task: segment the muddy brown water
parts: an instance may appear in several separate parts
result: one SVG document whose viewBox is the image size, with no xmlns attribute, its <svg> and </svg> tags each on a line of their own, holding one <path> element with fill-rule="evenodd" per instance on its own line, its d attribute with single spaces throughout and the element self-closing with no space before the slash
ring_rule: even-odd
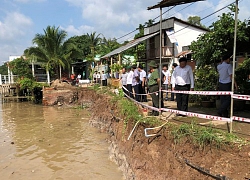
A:
<svg viewBox="0 0 250 180">
<path fill-rule="evenodd" d="M 50 179 L 95 180 L 122 179 L 122 174 L 116 165 L 108 159 L 108 144 L 105 140 L 107 136 L 103 133 L 99 133 L 97 129 L 90 127 L 88 123 L 89 119 L 87 112 L 82 110 L 58 107 L 45 107 L 25 102 L 17 103 L 10 102 L 6 103 L 0 103 L 0 179 L 20 179 L 24 180 L 29 179 L 35 180 L 38 179 Z"/>
</svg>

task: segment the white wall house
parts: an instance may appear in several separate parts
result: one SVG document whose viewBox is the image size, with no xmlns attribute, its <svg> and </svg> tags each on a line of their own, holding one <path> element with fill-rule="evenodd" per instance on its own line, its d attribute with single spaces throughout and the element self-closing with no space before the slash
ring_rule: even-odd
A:
<svg viewBox="0 0 250 180">
<path fill-rule="evenodd" d="M 159 33 L 156 35 L 146 40 L 146 49 L 147 47 L 146 53 L 146 57 L 145 61 L 156 60 L 154 61 L 159 61 L 160 53 L 160 39 L 161 39 L 162 46 L 162 64 L 168 64 L 170 69 L 171 67 L 173 62 L 179 63 L 178 62 L 178 57 L 177 59 L 178 54 L 182 53 L 183 51 L 188 50 L 188 46 L 190 46 L 192 42 L 193 41 L 197 40 L 198 36 L 202 34 L 207 32 L 208 31 L 204 28 L 194 25 L 191 24 L 187 22 L 174 17 L 170 18 L 162 21 L 162 37 L 160 38 L 160 37 Z M 144 35 L 152 34 L 153 33 L 161 31 L 160 30 L 160 26 L 159 22 L 151 26 L 144 29 Z"/>
</svg>

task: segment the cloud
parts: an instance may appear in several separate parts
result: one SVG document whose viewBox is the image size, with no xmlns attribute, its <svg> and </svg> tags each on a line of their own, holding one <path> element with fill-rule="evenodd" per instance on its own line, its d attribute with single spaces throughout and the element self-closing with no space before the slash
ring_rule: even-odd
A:
<svg viewBox="0 0 250 180">
<path fill-rule="evenodd" d="M 29 29 L 32 27 L 33 23 L 31 19 L 20 13 L 16 12 L 10 12 L 8 13 L 7 13 L 3 20 L 4 21 L 0 21 L 0 50 L 1 54 L 0 59 L 1 62 L 8 60 L 8 56 L 11 55 L 18 55 L 22 54 L 24 50 L 27 46 L 27 44 L 29 44 L 32 42 L 28 42 L 26 38 L 30 36 L 31 32 Z"/>
<path fill-rule="evenodd" d="M 155 3 L 150 0 L 139 1 L 127 0 L 108 0 L 104 1 L 96 0 L 65 0 L 71 5 L 81 8 L 82 14 L 82 18 L 86 21 L 90 22 L 91 26 L 95 27 L 95 31 L 99 33 L 103 33 L 106 37 L 117 37 L 123 35 L 128 32 L 137 28 L 139 24 L 143 24 L 149 20 L 159 15 L 159 10 L 148 11 L 147 8 Z"/>
<path fill-rule="evenodd" d="M 23 36 L 28 32 L 27 29 L 33 24 L 31 19 L 20 13 L 16 12 L 9 12 L 3 21 L 0 21 L 0 27 L 1 31 L 0 32 L 0 40 L 13 40 L 21 36 Z"/>
<path fill-rule="evenodd" d="M 69 37 L 72 36 L 76 35 L 80 35 L 85 34 L 90 32 L 94 32 L 94 30 L 95 28 L 91 26 L 83 25 L 79 27 L 75 27 L 74 25 L 70 25 L 66 27 L 60 27 L 64 30 L 67 31 Z"/>
</svg>

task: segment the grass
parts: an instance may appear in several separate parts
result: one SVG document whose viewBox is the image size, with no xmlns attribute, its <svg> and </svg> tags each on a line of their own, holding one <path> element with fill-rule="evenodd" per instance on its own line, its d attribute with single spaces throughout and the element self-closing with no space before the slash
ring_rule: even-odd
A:
<svg viewBox="0 0 250 180">
<path fill-rule="evenodd" d="M 196 122 L 192 122 L 191 124 L 183 123 L 185 124 L 177 125 L 171 125 L 170 130 L 170 134 L 171 134 L 173 138 L 175 143 L 179 143 L 183 140 L 188 140 L 199 147 L 205 149 L 205 147 L 210 146 L 214 146 L 218 148 L 221 148 L 222 146 L 229 145 L 237 144 L 239 148 L 240 147 L 246 144 L 247 142 L 243 139 L 233 134 L 227 133 L 227 132 L 215 129 L 212 127 L 203 127 L 199 126 Z"/>
</svg>

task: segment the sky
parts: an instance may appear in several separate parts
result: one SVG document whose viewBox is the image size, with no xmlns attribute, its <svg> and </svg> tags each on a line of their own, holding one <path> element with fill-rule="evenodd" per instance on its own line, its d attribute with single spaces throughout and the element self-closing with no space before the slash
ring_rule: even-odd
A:
<svg viewBox="0 0 250 180">
<path fill-rule="evenodd" d="M 119 39 L 122 36 L 136 29 L 139 25 L 144 23 L 159 16 L 159 9 L 151 10 L 147 10 L 147 7 L 157 4 L 160 0 L 0 0 L 0 65 L 7 61 L 11 55 L 15 56 L 22 55 L 25 49 L 33 46 L 32 41 L 36 34 L 43 34 L 43 31 L 48 25 L 58 27 L 66 31 L 68 34 L 67 38 L 74 36 L 93 32 L 100 33 L 107 38 L 117 38 L 120 43 L 126 40 L 130 40 L 134 37 L 134 33 Z M 188 17 L 197 15 L 202 18 L 231 3 L 235 0 L 206 0 L 199 2 L 177 6 L 172 9 L 163 15 L 163 19 L 174 16 L 183 20 L 187 20 Z M 250 0 L 240 0 L 239 5 L 239 20 L 250 19 Z M 213 22 L 217 20 L 218 16 L 229 9 L 225 9 L 201 21 L 201 23 L 208 26 Z M 169 8 L 164 8 L 163 12 L 168 11 Z M 159 22 L 159 18 L 154 21 Z"/>
</svg>

